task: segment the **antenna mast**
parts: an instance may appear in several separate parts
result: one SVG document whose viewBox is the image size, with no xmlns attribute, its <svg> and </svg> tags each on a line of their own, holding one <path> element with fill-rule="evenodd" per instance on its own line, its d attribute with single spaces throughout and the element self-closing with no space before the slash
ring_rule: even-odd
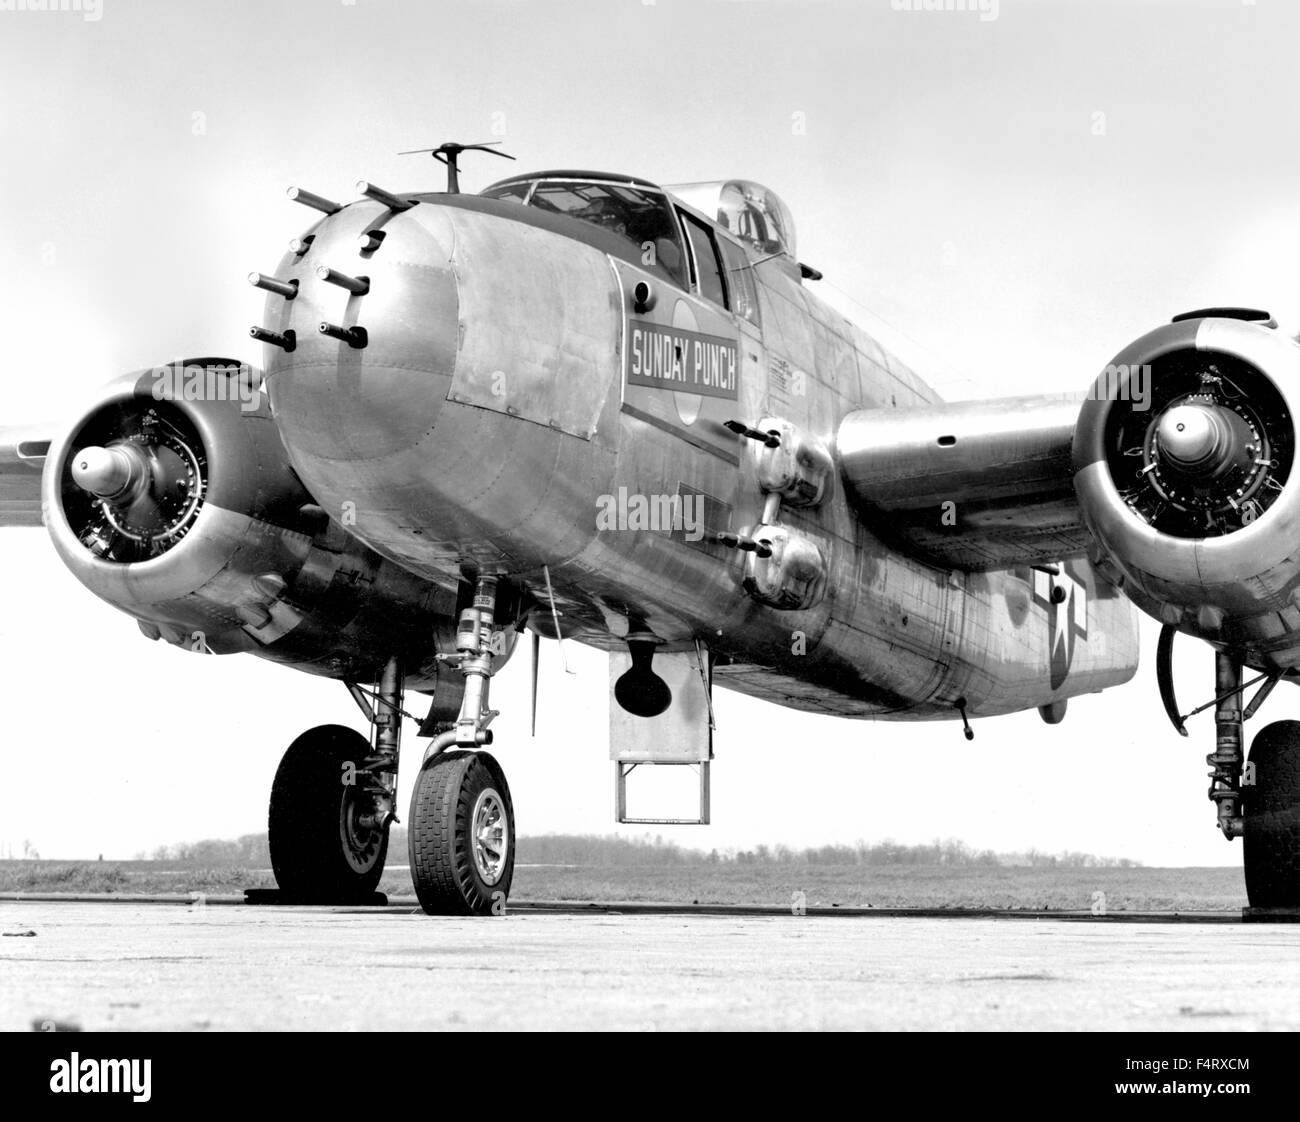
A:
<svg viewBox="0 0 1300 1122">
<path fill-rule="evenodd" d="M 434 148 L 404 151 L 397 154 L 429 154 L 447 167 L 447 194 L 459 194 L 458 158 L 461 153 L 467 151 L 483 151 L 493 155 L 512 160 L 516 158 L 498 150 L 494 146 L 503 143 L 500 141 L 465 144 L 457 142 L 446 142 Z"/>
</svg>

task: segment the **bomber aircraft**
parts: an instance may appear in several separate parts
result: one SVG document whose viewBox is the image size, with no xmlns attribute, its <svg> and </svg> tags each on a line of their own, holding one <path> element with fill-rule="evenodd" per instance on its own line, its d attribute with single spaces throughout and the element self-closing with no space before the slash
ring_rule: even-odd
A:
<svg viewBox="0 0 1300 1122">
<path fill-rule="evenodd" d="M 269 793 L 269 847 L 285 901 L 347 903 L 375 898 L 396 809 L 402 716 L 416 718 L 425 746 L 407 823 L 414 890 L 428 913 L 493 914 L 508 899 L 515 859 L 514 813 L 505 774 L 492 753 L 490 684 L 525 632 L 532 636 L 535 713 L 538 637 L 588 644 L 610 652 L 610 732 L 618 819 L 627 821 L 627 780 L 642 765 L 687 765 L 699 771 L 699 821 L 707 821 L 715 685 L 792 708 L 861 719 L 968 721 L 1035 708 L 1049 724 L 1063 720 L 1069 698 L 1126 683 L 1138 667 L 1137 608 L 1164 624 L 1155 658 L 1161 699 L 1178 732 L 1187 735 L 1172 683 L 1172 642 L 1179 632 L 1208 642 L 1214 667 L 1204 690 L 1216 724 L 1208 792 L 1224 837 L 1242 837 L 1247 896 L 1255 909 L 1300 906 L 1300 721 L 1275 722 L 1256 735 L 1247 761 L 1242 729 L 1278 683 L 1300 677 L 1300 480 L 1292 480 L 1300 349 L 1264 311 L 1222 307 L 1185 313 L 1127 345 L 1077 395 L 947 403 L 883 346 L 817 298 L 818 271 L 799 260 L 792 213 L 773 190 L 743 179 L 664 186 L 630 175 L 564 170 L 514 175 L 475 195 L 460 191 L 456 160 L 467 144 L 430 150 L 449 168 L 446 192 L 395 193 L 363 179 L 346 205 L 295 187 L 288 195 L 313 213 L 272 272 L 249 276 L 266 294 L 261 370 L 224 357 L 194 356 L 122 375 L 58 431 L 0 428 L 0 525 L 45 525 L 60 558 L 90 591 L 136 619 L 143 636 L 195 653 L 248 653 L 343 683 L 363 713 L 370 735 L 337 725 L 313 727 L 288 746 Z"/>
</svg>

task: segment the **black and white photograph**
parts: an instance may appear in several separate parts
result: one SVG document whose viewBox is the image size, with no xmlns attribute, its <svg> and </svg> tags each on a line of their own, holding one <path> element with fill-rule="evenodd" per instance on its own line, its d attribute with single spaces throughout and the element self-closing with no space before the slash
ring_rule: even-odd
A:
<svg viewBox="0 0 1300 1122">
<path fill-rule="evenodd" d="M 926 1063 L 1024 1040 L 1095 1101 L 1256 1098 L 1287 1073 L 1263 1043 L 1300 1027 L 1300 86 L 1300 5 L 1261 0 L 0 0 L 0 697 L 0 1011 L 6 1083 L 40 1103 L 71 1096 L 163 1103 L 206 1084 L 194 1065 L 261 1051 L 244 1033 L 313 1034 L 320 1064 L 343 1063 L 359 1033 L 871 1032 L 906 1071 L 909 1033 L 946 1033 Z M 391 1053 L 419 1057 L 424 1036 L 402 1035 Z"/>
</svg>

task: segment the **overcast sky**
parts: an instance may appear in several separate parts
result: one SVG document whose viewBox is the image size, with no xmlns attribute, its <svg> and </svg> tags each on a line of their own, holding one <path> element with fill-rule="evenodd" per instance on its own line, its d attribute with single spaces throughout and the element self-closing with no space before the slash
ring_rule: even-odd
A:
<svg viewBox="0 0 1300 1122">
<path fill-rule="evenodd" d="M 1080 4 L 1002 0 L 992 21 L 973 13 L 897 12 L 888 0 L 792 3 L 605 0 L 594 2 L 150 2 L 103 0 L 97 12 L 0 12 L 0 274 L 5 424 L 57 417 L 117 373 L 189 353 L 260 360 L 246 333 L 263 305 L 244 275 L 272 267 L 309 217 L 283 195 L 291 183 L 347 200 L 361 177 L 404 191 L 442 183 L 431 160 L 394 154 L 445 140 L 501 140 L 520 163 L 467 156 L 463 187 L 475 191 L 507 171 L 573 166 L 623 171 L 666 182 L 746 176 L 772 186 L 794 210 L 801 257 L 826 273 L 819 292 L 869 329 L 879 326 L 950 399 L 1080 389 L 1127 341 L 1181 311 L 1210 304 L 1259 304 L 1292 324 L 1300 307 L 1299 6 L 1279 0 Z M 1143 666 L 1130 686 L 1073 703 L 1065 724 L 1050 729 L 1032 714 L 977 722 L 973 744 L 952 724 L 910 726 L 807 717 L 724 692 L 718 698 L 713 827 L 660 830 L 685 844 L 710 847 L 951 838 L 994 849 L 1083 850 L 1169 864 L 1237 863 L 1241 854 L 1215 831 L 1203 760 L 1214 740 L 1208 713 L 1183 741 L 1165 725 L 1155 690 L 1150 626 Z M 126 856 L 167 843 L 264 829 L 266 796 L 282 749 L 306 726 L 356 717 L 344 688 L 244 657 L 205 658 L 142 639 L 133 621 L 95 599 L 62 569 L 43 531 L 0 529 L 0 674 L 7 706 L 0 718 L 0 853 L 29 842 L 45 856 Z M 570 677 L 546 644 L 539 738 L 528 739 L 526 650 L 496 683 L 496 751 L 508 771 L 522 833 L 612 831 L 604 656 L 569 645 Z M 1211 691 L 1211 655 L 1186 639 L 1179 674 L 1188 705 Z M 1300 717 L 1300 693 L 1280 690 L 1264 718 Z M 415 767 L 403 770 L 403 817 Z M 791 787 L 790 754 L 806 763 Z"/>
</svg>

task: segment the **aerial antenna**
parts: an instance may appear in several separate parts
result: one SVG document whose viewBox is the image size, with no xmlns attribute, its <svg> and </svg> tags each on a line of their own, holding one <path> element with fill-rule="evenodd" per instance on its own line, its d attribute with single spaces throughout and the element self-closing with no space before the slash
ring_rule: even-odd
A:
<svg viewBox="0 0 1300 1122">
<path fill-rule="evenodd" d="M 463 152 L 472 150 L 481 151 L 515 161 L 515 157 L 496 150 L 493 146 L 501 144 L 502 140 L 472 144 L 463 144 L 456 142 L 447 142 L 435 148 L 403 151 L 397 154 L 429 154 L 447 167 L 447 193 L 459 193 L 458 164 L 458 157 Z"/>
</svg>

